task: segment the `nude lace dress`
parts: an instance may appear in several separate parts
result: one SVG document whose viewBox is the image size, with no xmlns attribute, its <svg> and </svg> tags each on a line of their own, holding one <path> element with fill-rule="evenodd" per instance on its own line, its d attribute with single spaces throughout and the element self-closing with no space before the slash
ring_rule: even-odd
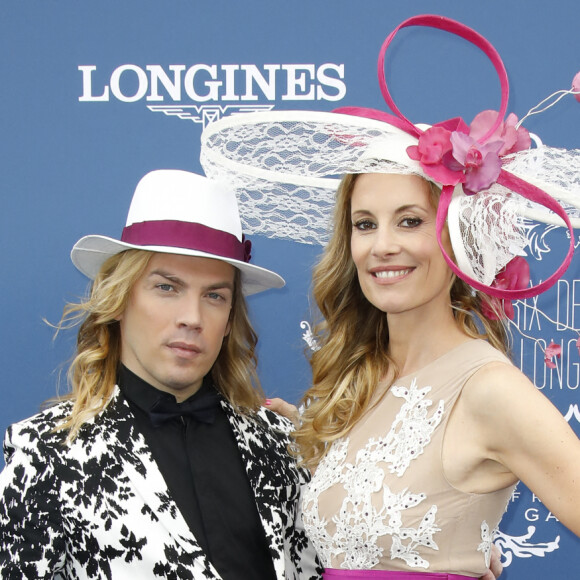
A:
<svg viewBox="0 0 580 580">
<path fill-rule="evenodd" d="M 317 468 L 303 498 L 303 520 L 306 530 L 326 568 L 393 570 L 445 572 L 478 577 L 488 568 L 493 533 L 499 522 L 515 486 L 485 494 L 464 493 L 451 486 L 444 476 L 441 459 L 443 438 L 450 412 L 466 382 L 475 371 L 491 361 L 510 362 L 501 353 L 483 340 L 471 340 L 458 346 L 417 372 L 397 380 L 378 404 L 371 409 L 346 437 L 335 442 Z"/>
</svg>

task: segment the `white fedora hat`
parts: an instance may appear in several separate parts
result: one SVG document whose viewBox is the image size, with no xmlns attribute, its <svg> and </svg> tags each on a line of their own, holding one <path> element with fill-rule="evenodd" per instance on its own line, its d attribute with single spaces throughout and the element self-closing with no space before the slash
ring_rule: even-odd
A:
<svg viewBox="0 0 580 580">
<path fill-rule="evenodd" d="M 98 235 L 91 235 L 81 238 L 72 249 L 71 258 L 75 266 L 89 278 L 94 279 L 106 259 L 129 248 L 156 252 L 195 256 L 216 259 L 230 263 L 241 271 L 243 294 L 249 295 L 272 288 L 280 288 L 285 284 L 284 279 L 272 271 L 250 264 L 250 241 L 243 238 L 237 202 L 233 189 L 225 184 L 190 172 L 179 170 L 156 170 L 145 175 L 137 185 L 128 214 L 126 224 L 120 240 Z"/>
</svg>

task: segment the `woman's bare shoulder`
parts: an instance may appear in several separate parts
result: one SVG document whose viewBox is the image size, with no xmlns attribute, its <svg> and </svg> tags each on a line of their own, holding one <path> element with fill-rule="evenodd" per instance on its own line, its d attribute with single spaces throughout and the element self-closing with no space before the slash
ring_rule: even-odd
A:
<svg viewBox="0 0 580 580">
<path fill-rule="evenodd" d="M 538 396 L 542 396 L 523 372 L 508 361 L 492 361 L 479 368 L 469 379 L 466 383 L 461 396 L 463 404 L 467 406 L 469 410 L 477 414 L 488 414 L 493 410 L 495 417 L 503 404 L 506 411 L 514 404 L 530 397 L 535 400 Z"/>
</svg>

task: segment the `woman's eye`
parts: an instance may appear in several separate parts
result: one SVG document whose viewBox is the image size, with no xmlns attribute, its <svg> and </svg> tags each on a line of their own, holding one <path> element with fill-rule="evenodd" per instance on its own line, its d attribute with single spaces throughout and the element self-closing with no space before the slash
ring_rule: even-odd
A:
<svg viewBox="0 0 580 580">
<path fill-rule="evenodd" d="M 422 224 L 422 219 L 415 217 L 408 217 L 401 220 L 400 225 L 407 228 L 414 228 Z"/>
<path fill-rule="evenodd" d="M 162 284 L 158 284 L 156 287 L 162 291 L 165 292 L 170 292 L 174 290 L 174 286 L 170 284 L 164 283 Z"/>
<path fill-rule="evenodd" d="M 358 221 L 353 224 L 356 229 L 363 231 L 372 229 L 375 227 L 374 223 L 370 220 L 367 219 L 363 219 Z"/>
</svg>

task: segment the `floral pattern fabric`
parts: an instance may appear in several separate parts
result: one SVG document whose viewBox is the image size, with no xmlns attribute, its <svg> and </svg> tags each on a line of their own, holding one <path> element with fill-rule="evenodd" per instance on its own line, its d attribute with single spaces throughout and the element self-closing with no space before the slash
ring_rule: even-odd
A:
<svg viewBox="0 0 580 580">
<path fill-rule="evenodd" d="M 484 574 L 488 565 L 493 534 L 511 496 L 513 486 L 485 494 L 467 493 L 453 487 L 444 471 L 442 457 L 444 435 L 451 410 L 472 375 L 489 362 L 511 363 L 498 351 L 483 340 L 468 340 L 411 375 L 401 377 L 377 400 L 346 436 L 333 442 L 319 464 L 304 492 L 302 507 L 305 528 L 317 551 L 322 564 L 328 568 L 358 570 L 424 571 L 479 577 Z"/>
<path fill-rule="evenodd" d="M 331 567 L 332 557 L 343 556 L 342 569 L 370 569 L 377 565 L 384 550 L 376 540 L 381 536 L 392 535 L 391 558 L 402 558 L 408 566 L 425 568 L 429 565 L 416 551 L 418 545 L 438 549 L 432 535 L 439 530 L 436 523 L 437 506 L 427 506 L 420 525 L 415 529 L 404 524 L 405 511 L 423 502 L 426 498 L 425 493 L 413 493 L 406 489 L 394 493 L 385 482 L 385 468 L 399 477 L 403 475 L 413 459 L 419 456 L 430 440 L 431 433 L 440 422 L 444 411 L 443 401 L 439 401 L 433 413 L 428 415 L 433 403 L 426 397 L 431 389 L 427 387 L 420 390 L 414 380 L 410 388 L 393 386 L 391 390 L 394 396 L 404 401 L 386 437 L 370 438 L 368 443 L 356 453 L 356 461 L 351 463 L 346 462 L 349 438 L 335 442 L 318 467 L 306 491 L 303 502 L 303 519 L 308 533 L 326 567 Z M 326 519 L 319 518 L 318 495 L 335 485 L 341 485 L 346 492 L 339 515 L 333 519 L 336 530 L 333 534 L 329 534 Z M 377 494 L 382 494 L 382 502 L 378 507 L 372 498 Z"/>
<path fill-rule="evenodd" d="M 4 444 L 6 467 L 0 475 L 0 576 L 4 579 L 49 579 L 59 572 L 64 579 L 164 578 L 178 580 L 220 580 L 219 575 L 199 546 L 178 509 L 125 401 L 119 398 L 117 390 L 111 402 L 101 414 L 83 426 L 73 444 L 65 444 L 65 435 L 53 428 L 70 412 L 71 403 L 63 402 L 8 429 Z M 295 526 L 298 498 L 307 474 L 297 468 L 287 452 L 290 423 L 266 409 L 251 417 L 238 414 L 224 399 L 222 405 L 232 425 L 256 500 L 277 575 L 280 580 L 317 580 L 319 576 L 315 554 L 300 525 Z"/>
</svg>

